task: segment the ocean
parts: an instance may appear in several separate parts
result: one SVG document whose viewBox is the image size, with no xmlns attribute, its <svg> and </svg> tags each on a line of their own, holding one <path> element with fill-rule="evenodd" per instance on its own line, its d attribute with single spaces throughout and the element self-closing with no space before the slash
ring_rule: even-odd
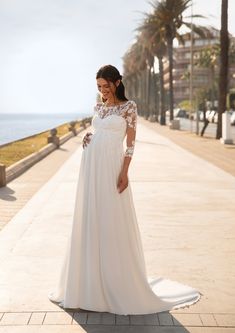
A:
<svg viewBox="0 0 235 333">
<path fill-rule="evenodd" d="M 8 114 L 4 113 L 0 114 L 0 145 L 4 144 L 36 134 L 47 130 L 60 125 L 67 122 L 84 118 L 88 116 L 92 116 L 92 114 L 88 112 L 86 113 L 81 113 L 77 113 L 57 114 L 44 114 L 14 113 Z"/>
</svg>

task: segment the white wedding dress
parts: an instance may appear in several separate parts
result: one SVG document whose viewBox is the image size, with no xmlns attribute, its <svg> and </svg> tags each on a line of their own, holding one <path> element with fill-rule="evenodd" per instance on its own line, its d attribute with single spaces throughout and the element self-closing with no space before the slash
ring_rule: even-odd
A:
<svg viewBox="0 0 235 333">
<path fill-rule="evenodd" d="M 126 189 L 120 194 L 117 189 L 117 182 L 124 158 L 124 148 L 123 144 L 128 126 L 133 128 L 133 123 L 137 118 L 137 106 L 134 101 L 130 100 L 119 106 L 106 106 L 102 103 L 96 104 L 92 122 L 94 131 L 89 144 L 83 149 L 77 188 L 72 229 L 58 283 L 56 288 L 48 294 L 49 300 L 60 303 L 63 308 L 84 309 L 101 312 L 108 312 L 122 315 L 155 313 L 187 306 L 196 302 L 200 299 L 200 292 L 191 287 L 174 281 L 159 277 L 151 281 L 147 276 L 143 251 L 132 195 L 130 182 Z"/>
</svg>

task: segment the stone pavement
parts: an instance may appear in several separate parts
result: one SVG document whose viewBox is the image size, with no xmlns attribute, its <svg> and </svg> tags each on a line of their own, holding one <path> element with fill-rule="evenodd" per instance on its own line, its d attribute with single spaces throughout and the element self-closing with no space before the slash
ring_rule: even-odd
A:
<svg viewBox="0 0 235 333">
<path fill-rule="evenodd" d="M 168 126 L 161 126 L 155 122 L 150 122 L 144 119 L 145 118 L 140 118 L 139 121 L 149 128 L 154 129 L 157 133 L 166 137 L 171 140 L 178 145 L 187 150 L 208 161 L 222 169 L 230 173 L 235 177 L 235 144 L 231 145 L 224 145 L 220 143 L 220 141 L 215 139 L 210 135 L 206 133 L 203 137 L 196 135 L 193 131 L 192 133 L 188 130 L 170 130 Z"/>
<path fill-rule="evenodd" d="M 8 193 L 13 193 L 16 180 L 19 190 L 24 187 L 30 195 L 31 180 L 43 178 L 46 172 L 46 183 L 38 185 L 37 190 L 0 232 L 0 263 L 1 267 L 0 284 L 0 333 L 49 332 L 134 332 L 138 333 L 167 332 L 177 333 L 182 332 L 235 332 L 235 267 L 234 263 L 235 253 L 234 230 L 235 218 L 235 178 L 230 174 L 175 144 L 165 136 L 159 134 L 156 125 L 139 118 L 135 152 L 130 166 L 129 177 L 134 199 L 144 250 L 148 275 L 155 277 L 162 276 L 197 288 L 203 295 L 200 301 L 190 307 L 156 314 L 123 316 L 107 313 L 100 313 L 76 309 L 72 311 L 65 311 L 47 299 L 47 292 L 52 289 L 58 275 L 71 225 L 75 198 L 75 193 L 82 148 L 80 144 L 81 139 L 76 137 L 67 142 L 68 146 L 63 145 L 59 154 L 64 153 L 63 165 L 56 156 L 52 177 L 48 176 L 48 166 L 53 164 L 53 153 L 15 180 L 8 184 L 5 195 L 0 188 L 0 195 L 5 204 L 12 201 Z M 15 199 L 20 200 L 21 192 L 15 192 Z M 34 181 L 31 186 L 35 189 Z"/>
<path fill-rule="evenodd" d="M 50 154 L 44 159 L 40 161 L 32 167 L 19 177 L 11 181 L 10 185 L 0 189 L 0 231 L 4 226 L 4 225 L 12 219 L 15 215 L 40 188 L 43 184 L 47 182 L 52 176 L 74 152 L 82 142 L 82 138 L 85 132 L 83 131 L 75 137 L 64 143 L 61 147 Z"/>
</svg>

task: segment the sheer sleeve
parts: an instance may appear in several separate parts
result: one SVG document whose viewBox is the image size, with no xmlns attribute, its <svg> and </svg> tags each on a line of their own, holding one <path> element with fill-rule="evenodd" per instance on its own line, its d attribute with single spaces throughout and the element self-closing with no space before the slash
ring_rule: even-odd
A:
<svg viewBox="0 0 235 333">
<path fill-rule="evenodd" d="M 98 102 L 94 105 L 93 110 L 93 114 L 95 114 L 99 112 L 99 109 L 102 103 Z"/>
<path fill-rule="evenodd" d="M 137 106 L 135 102 L 133 101 L 129 104 L 128 105 L 127 109 L 125 112 L 125 116 L 127 124 L 126 139 L 126 148 L 124 156 L 128 157 L 132 157 L 134 152 L 135 140 L 136 136 L 137 116 Z"/>
</svg>

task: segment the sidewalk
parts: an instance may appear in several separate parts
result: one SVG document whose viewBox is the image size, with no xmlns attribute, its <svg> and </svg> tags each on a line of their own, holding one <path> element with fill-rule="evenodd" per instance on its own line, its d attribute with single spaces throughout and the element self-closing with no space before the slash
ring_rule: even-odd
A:
<svg viewBox="0 0 235 333">
<path fill-rule="evenodd" d="M 64 143 L 60 148 L 54 151 L 45 158 L 40 161 L 24 173 L 19 177 L 10 182 L 6 187 L 0 189 L 0 231 L 4 226 L 4 225 L 10 221 L 15 215 L 41 187 L 44 184 L 53 176 L 63 164 L 74 152 L 81 144 L 83 135 L 84 135 L 86 130 L 77 135 L 77 136 Z"/>
<path fill-rule="evenodd" d="M 170 130 L 168 126 L 160 126 L 157 122 L 152 123 L 148 121 L 143 118 L 139 118 L 141 123 L 145 125 L 149 128 L 154 129 L 159 134 L 171 140 L 178 145 L 185 149 L 217 166 L 227 172 L 235 176 L 235 144 L 231 145 L 225 145 L 221 144 L 219 140 L 214 139 L 210 134 L 204 133 L 206 134 L 202 137 L 188 131 L 184 130 Z"/>
<path fill-rule="evenodd" d="M 189 307 L 159 314 L 138 316 L 123 316 L 85 311 L 76 311 L 66 312 L 48 300 L 47 295 L 57 278 L 71 225 L 75 196 L 75 192 L 82 149 L 79 138 L 71 139 L 68 143 L 70 147 L 61 146 L 61 150 L 68 149 L 68 156 L 59 169 L 57 160 L 53 176 L 46 175 L 45 184 L 35 189 L 35 184 L 30 182 L 30 178 L 41 180 L 45 175 L 42 167 L 47 165 L 47 161 L 53 164 L 53 153 L 17 179 L 18 189 L 25 188 L 30 196 L 32 186 L 32 197 L 0 232 L 0 262 L 1 266 L 0 285 L 0 333 L 57 332 L 133 332 L 137 333 L 166 332 L 206 332 L 235 332 L 235 290 L 234 286 L 235 268 L 234 262 L 235 254 L 234 229 L 235 217 L 235 177 L 177 145 L 167 138 L 158 125 L 139 118 L 135 152 L 130 167 L 129 175 L 144 249 L 148 276 L 162 276 L 194 287 L 200 290 L 203 295 L 199 302 Z M 0 189 L 0 194 L 6 205 L 9 198 Z M 8 184 L 8 194 L 11 192 L 16 180 Z M 17 192 L 16 197 L 19 202 L 21 193 Z"/>
</svg>

